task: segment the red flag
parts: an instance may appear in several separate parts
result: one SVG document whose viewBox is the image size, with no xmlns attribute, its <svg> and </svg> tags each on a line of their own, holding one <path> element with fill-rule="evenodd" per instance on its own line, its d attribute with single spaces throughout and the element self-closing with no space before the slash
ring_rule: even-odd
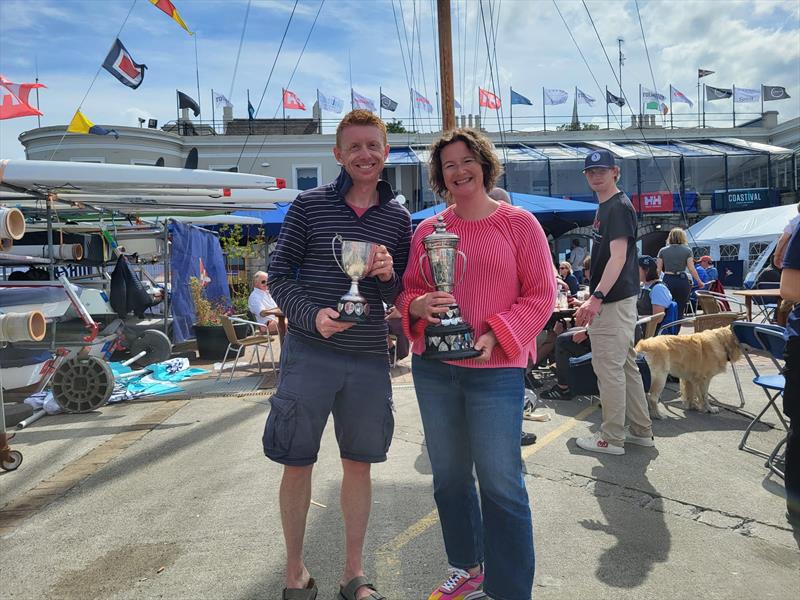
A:
<svg viewBox="0 0 800 600">
<path fill-rule="evenodd" d="M 0 75 L 0 119 L 7 119 L 28 116 L 43 115 L 37 109 L 30 105 L 28 98 L 31 89 L 46 87 L 42 84 L 36 83 L 28 83 L 16 84 L 11 82 Z"/>
<path fill-rule="evenodd" d="M 175 21 L 191 35 L 195 35 L 193 33 L 182 19 L 177 10 L 170 0 L 149 0 L 152 4 L 162 11 Z"/>
<path fill-rule="evenodd" d="M 485 107 L 489 109 L 493 109 L 496 110 L 500 108 L 501 104 L 500 98 L 488 91 L 481 88 L 479 88 L 479 106 Z"/>
<path fill-rule="evenodd" d="M 305 106 L 295 93 L 288 90 L 283 90 L 283 106 L 285 109 L 306 110 Z"/>
<path fill-rule="evenodd" d="M 211 282 L 211 278 L 210 278 L 201 258 L 199 258 L 199 275 L 200 275 L 199 279 L 202 287 L 207 287 Z"/>
</svg>

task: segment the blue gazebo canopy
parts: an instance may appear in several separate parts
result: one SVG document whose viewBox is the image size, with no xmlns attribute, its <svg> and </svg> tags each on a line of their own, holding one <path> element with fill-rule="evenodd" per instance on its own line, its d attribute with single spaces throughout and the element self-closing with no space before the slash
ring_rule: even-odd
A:
<svg viewBox="0 0 800 600">
<path fill-rule="evenodd" d="M 258 218 L 262 221 L 264 232 L 266 236 L 278 236 L 283 222 L 291 203 L 275 203 L 276 208 L 268 210 L 242 210 L 231 213 L 237 216 L 245 216 Z M 244 229 L 250 226 L 245 226 Z"/>
<path fill-rule="evenodd" d="M 592 224 L 598 204 L 587 202 L 513 192 L 510 194 L 513 204 L 530 212 L 535 215 L 546 232 L 558 237 L 567 231 L 576 227 Z M 423 220 L 440 212 L 446 208 L 446 203 L 441 203 L 411 214 L 412 221 L 416 226 Z"/>
</svg>

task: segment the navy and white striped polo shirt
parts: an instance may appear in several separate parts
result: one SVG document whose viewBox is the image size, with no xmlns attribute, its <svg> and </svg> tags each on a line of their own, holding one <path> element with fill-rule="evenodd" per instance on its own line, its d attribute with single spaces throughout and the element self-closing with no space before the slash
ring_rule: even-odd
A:
<svg viewBox="0 0 800 600">
<path fill-rule="evenodd" d="M 269 288 L 271 294 L 288 319 L 291 333 L 340 351 L 380 354 L 387 354 L 387 328 L 383 304 L 392 304 L 400 289 L 408 258 L 411 236 L 411 221 L 409 212 L 395 200 L 391 186 L 384 180 L 377 183 L 379 204 L 371 207 L 360 217 L 345 203 L 345 195 L 352 185 L 350 177 L 343 168 L 340 175 L 330 184 L 300 193 L 287 212 L 269 268 Z M 322 307 L 336 308 L 338 301 L 349 289 L 350 281 L 336 263 L 331 246 L 332 239 L 337 233 L 345 240 L 372 242 L 385 245 L 392 256 L 395 274 L 391 280 L 384 283 L 374 276 L 359 281 L 359 292 L 370 302 L 369 320 L 325 339 L 316 331 L 315 318 Z"/>
</svg>

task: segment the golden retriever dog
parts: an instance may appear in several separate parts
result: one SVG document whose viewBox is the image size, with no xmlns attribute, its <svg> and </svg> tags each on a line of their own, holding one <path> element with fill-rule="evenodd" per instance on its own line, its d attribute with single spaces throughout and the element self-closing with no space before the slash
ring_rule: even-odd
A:
<svg viewBox="0 0 800 600">
<path fill-rule="evenodd" d="M 725 372 L 728 361 L 735 362 L 740 358 L 741 353 L 731 327 L 729 326 L 687 335 L 661 335 L 642 340 L 636 345 L 636 351 L 645 354 L 651 374 L 651 386 L 647 396 L 651 418 L 663 419 L 658 403 L 668 374 L 680 379 L 680 394 L 682 398 L 683 408 L 712 413 L 719 413 L 719 408 L 710 404 L 708 400 L 708 390 L 711 379 L 718 374 Z"/>
</svg>

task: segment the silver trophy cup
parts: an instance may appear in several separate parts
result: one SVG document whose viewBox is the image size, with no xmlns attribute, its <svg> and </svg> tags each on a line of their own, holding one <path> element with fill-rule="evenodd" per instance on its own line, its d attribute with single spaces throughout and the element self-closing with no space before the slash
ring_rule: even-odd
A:
<svg viewBox="0 0 800 600">
<path fill-rule="evenodd" d="M 447 232 L 443 217 L 439 216 L 434 232 L 422 239 L 427 253 L 420 257 L 419 265 L 421 273 L 428 286 L 436 290 L 451 293 L 456 285 L 462 280 L 466 270 L 467 259 L 463 252 L 457 250 L 459 239 L 458 235 Z M 447 312 L 440 315 L 440 323 L 427 325 L 425 332 L 426 349 L 421 356 L 426 359 L 449 360 L 472 358 L 479 356 L 480 352 L 474 349 L 474 330 L 462 317 L 460 309 L 456 303 L 449 307 Z M 456 282 L 456 265 L 459 255 L 462 259 L 462 273 Z M 423 262 L 427 259 L 434 282 L 428 281 Z"/>
<path fill-rule="evenodd" d="M 359 293 L 358 281 L 364 278 L 372 267 L 377 246 L 375 243 L 345 240 L 337 233 L 332 240 L 331 245 L 334 257 L 339 267 L 351 281 L 350 289 L 339 301 L 337 307 L 339 314 L 338 320 L 358 323 L 366 321 L 369 313 L 369 302 Z M 341 250 L 337 253 L 336 244 L 337 240 L 341 246 Z"/>
</svg>

